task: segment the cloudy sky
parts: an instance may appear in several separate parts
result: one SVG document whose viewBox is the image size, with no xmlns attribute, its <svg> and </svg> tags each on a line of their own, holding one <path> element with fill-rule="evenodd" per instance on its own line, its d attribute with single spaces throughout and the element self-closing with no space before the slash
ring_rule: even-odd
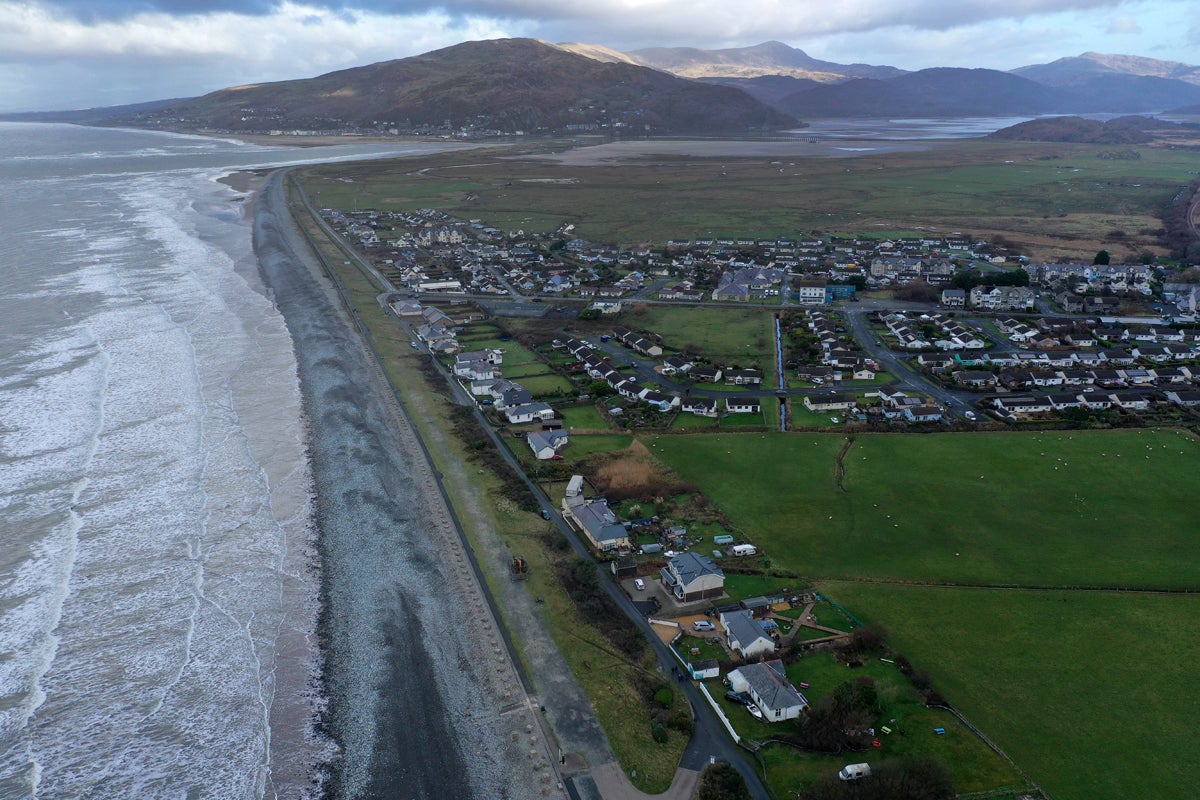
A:
<svg viewBox="0 0 1200 800">
<path fill-rule="evenodd" d="M 912 70 L 937 65 L 1008 69 L 1090 51 L 1128 54 L 1200 64 L 1200 17 L 1195 0 L 901 0 L 407 0 L 0 0 L 0 111 L 82 108 L 197 95 L 231 85 L 311 76 L 337 69 L 412 55 L 467 40 L 510 36 L 596 43 L 623 50 L 654 46 L 737 47 L 777 39 L 826 60 L 892 65 Z"/>
</svg>

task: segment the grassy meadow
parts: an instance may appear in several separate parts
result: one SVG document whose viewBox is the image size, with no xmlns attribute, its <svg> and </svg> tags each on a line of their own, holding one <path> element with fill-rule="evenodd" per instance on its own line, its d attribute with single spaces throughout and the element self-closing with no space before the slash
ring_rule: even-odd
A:
<svg viewBox="0 0 1200 800">
<path fill-rule="evenodd" d="M 1200 491 L 1200 446 L 1193 437 L 1174 431 L 1130 431 L 858 436 L 844 453 L 842 486 L 838 486 L 838 457 L 849 440 L 838 436 L 660 436 L 647 439 L 648 448 L 686 480 L 695 482 L 778 562 L 808 577 L 896 580 L 938 583 L 1172 589 L 1197 587 L 1200 543 L 1184 533 L 1195 529 L 1193 509 L 1185 500 Z"/>
<path fill-rule="evenodd" d="M 305 185 L 322 206 L 398 210 L 433 207 L 463 218 L 480 218 L 503 229 L 551 230 L 571 222 L 582 237 L 625 245 L 704 236 L 775 236 L 810 230 L 903 235 L 927 229 L 971 231 L 981 235 L 1001 234 L 1026 245 L 1037 256 L 1093 254 L 1111 230 L 1123 230 L 1119 254 L 1155 244 L 1153 235 L 1140 233 L 1158 228 L 1157 211 L 1186 183 L 1200 162 L 1196 153 L 1138 147 L 1139 160 L 1099 159 L 1112 146 L 972 140 L 937 144 L 924 151 L 860 155 L 849 158 L 774 159 L 766 157 L 660 158 L 597 166 L 489 157 L 489 151 L 443 154 L 423 159 L 314 167 L 305 170 Z"/>
<path fill-rule="evenodd" d="M 697 483 L 776 564 L 804 575 L 861 619 L 887 627 L 892 645 L 930 675 L 942 694 L 1009 754 L 1054 800 L 1119 800 L 1127 797 L 1184 797 L 1200 777 L 1200 763 L 1187 734 L 1200 708 L 1190 688 L 1200 652 L 1200 595 L 1189 593 L 1069 590 L 1081 586 L 1200 590 L 1200 554 L 1190 502 L 1200 483 L 1200 444 L 1187 433 L 1165 430 L 861 436 L 851 442 L 841 436 L 661 436 L 645 440 L 652 452 L 682 477 Z M 769 752 L 764 756 L 772 782 L 803 782 L 821 760 Z M 962 792 L 983 788 L 952 754 L 946 756 Z"/>
<path fill-rule="evenodd" d="M 866 620 L 878 620 L 890 630 L 892 644 L 932 677 L 936 686 L 963 713 L 997 743 L 1056 800 L 1116 800 L 1189 796 L 1200 777 L 1200 757 L 1190 732 L 1200 710 L 1193 687 L 1200 654 L 1200 596 L 888 586 L 829 582 L 820 587 Z"/>
</svg>

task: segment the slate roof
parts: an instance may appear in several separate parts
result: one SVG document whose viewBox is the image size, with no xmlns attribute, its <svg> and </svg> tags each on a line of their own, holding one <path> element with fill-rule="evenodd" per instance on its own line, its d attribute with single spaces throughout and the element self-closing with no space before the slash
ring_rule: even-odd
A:
<svg viewBox="0 0 1200 800">
<path fill-rule="evenodd" d="M 714 564 L 710 558 L 688 551 L 671 558 L 670 565 L 672 570 L 678 577 L 685 588 L 697 579 L 706 575 L 715 575 L 725 578 L 722 570 Z"/>
<path fill-rule="evenodd" d="M 775 659 L 765 662 L 746 665 L 739 668 L 740 673 L 750 685 L 759 700 L 758 704 L 765 713 L 777 709 L 784 710 L 798 705 L 802 709 L 809 705 L 806 697 L 788 683 L 782 660 Z"/>
</svg>

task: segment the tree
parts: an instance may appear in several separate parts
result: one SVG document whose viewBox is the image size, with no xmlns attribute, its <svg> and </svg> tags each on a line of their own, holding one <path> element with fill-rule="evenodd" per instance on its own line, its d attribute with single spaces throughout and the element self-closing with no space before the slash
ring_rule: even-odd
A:
<svg viewBox="0 0 1200 800">
<path fill-rule="evenodd" d="M 1093 260 L 1093 265 L 1109 265 L 1111 258 L 1109 252 L 1103 249 L 1098 251 Z"/>
<path fill-rule="evenodd" d="M 702 774 L 696 800 L 751 800 L 751 796 L 742 777 L 732 765 L 726 762 L 720 762 L 707 767 Z"/>
</svg>

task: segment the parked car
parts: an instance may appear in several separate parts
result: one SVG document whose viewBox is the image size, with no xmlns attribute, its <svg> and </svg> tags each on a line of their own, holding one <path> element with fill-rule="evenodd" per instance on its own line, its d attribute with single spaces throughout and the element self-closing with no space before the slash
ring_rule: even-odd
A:
<svg viewBox="0 0 1200 800">
<path fill-rule="evenodd" d="M 715 630 L 715 626 L 711 621 L 703 620 L 698 620 L 693 623 L 693 629 L 697 631 L 711 631 Z"/>
<path fill-rule="evenodd" d="M 748 706 L 753 702 L 747 693 L 741 692 L 736 692 L 732 690 L 728 690 L 725 694 L 726 699 L 738 704 Z"/>
<path fill-rule="evenodd" d="M 551 519 L 551 513 L 548 509 L 543 509 L 541 513 L 543 519 L 547 520 Z"/>
<path fill-rule="evenodd" d="M 965 418 L 970 421 L 976 421 L 976 414 L 972 411 L 969 410 L 964 413 Z"/>
<path fill-rule="evenodd" d="M 635 587 L 637 591 L 645 591 L 645 583 L 643 579 L 637 578 L 634 582 Z"/>
</svg>

